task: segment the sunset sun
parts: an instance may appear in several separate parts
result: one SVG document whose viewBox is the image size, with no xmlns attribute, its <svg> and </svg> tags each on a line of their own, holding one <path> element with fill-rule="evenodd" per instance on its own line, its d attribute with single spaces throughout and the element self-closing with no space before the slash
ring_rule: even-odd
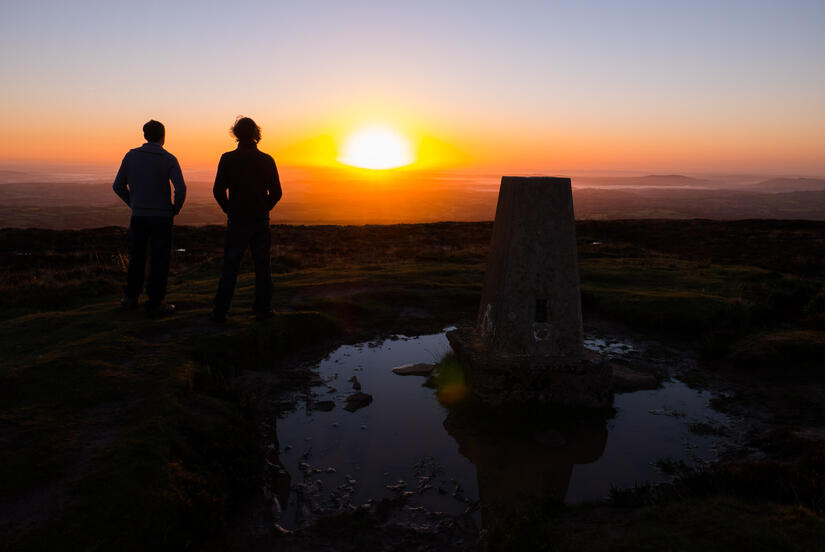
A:
<svg viewBox="0 0 825 552">
<path fill-rule="evenodd" d="M 374 125 L 359 129 L 347 137 L 338 160 L 341 163 L 355 167 L 378 170 L 389 169 L 404 166 L 413 163 L 414 159 L 409 141 L 393 129 L 379 125 Z"/>
</svg>

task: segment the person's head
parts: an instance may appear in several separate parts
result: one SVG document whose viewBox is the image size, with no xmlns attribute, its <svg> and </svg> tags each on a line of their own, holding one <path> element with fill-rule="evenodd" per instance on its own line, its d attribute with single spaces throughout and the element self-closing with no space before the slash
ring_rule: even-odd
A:
<svg viewBox="0 0 825 552">
<path fill-rule="evenodd" d="M 144 138 L 149 142 L 154 142 L 163 145 L 165 138 L 165 128 L 163 124 L 155 120 L 151 120 L 143 126 Z"/>
<path fill-rule="evenodd" d="M 231 129 L 231 133 L 239 143 L 247 143 L 251 142 L 257 144 L 261 138 L 261 129 L 251 118 L 239 116 Z"/>
</svg>

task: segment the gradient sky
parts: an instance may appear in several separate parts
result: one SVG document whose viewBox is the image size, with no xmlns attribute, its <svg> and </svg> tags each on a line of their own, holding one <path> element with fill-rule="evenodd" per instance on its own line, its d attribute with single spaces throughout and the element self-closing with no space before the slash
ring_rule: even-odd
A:
<svg viewBox="0 0 825 552">
<path fill-rule="evenodd" d="M 187 168 L 214 166 L 220 153 L 234 147 L 227 130 L 238 114 L 253 116 L 263 128 L 262 148 L 286 164 L 320 163 L 348 132 L 367 122 L 382 122 L 441 153 L 436 162 L 473 168 L 504 170 L 624 170 L 690 172 L 760 172 L 825 175 L 825 0 L 784 0 L 497 2 L 465 1 L 335 1 L 233 2 L 2 0 L 0 14 L 0 163 L 38 162 L 117 163 L 127 149 L 141 144 L 140 126 L 151 117 L 167 125 L 167 146 Z"/>
</svg>

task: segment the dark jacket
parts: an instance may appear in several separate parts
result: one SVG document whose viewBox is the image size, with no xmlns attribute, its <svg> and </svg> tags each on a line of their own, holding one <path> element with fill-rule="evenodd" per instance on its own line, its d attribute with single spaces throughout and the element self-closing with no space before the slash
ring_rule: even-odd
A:
<svg viewBox="0 0 825 552">
<path fill-rule="evenodd" d="M 223 154 L 219 163 L 213 189 L 214 197 L 231 222 L 238 222 L 268 220 L 269 212 L 282 197 L 282 192 L 275 162 L 271 156 L 258 150 L 254 143 L 239 143 L 237 149 Z"/>
<path fill-rule="evenodd" d="M 180 166 L 175 156 L 168 152 L 158 143 L 147 142 L 143 146 L 130 150 L 124 158 L 113 184 L 113 190 L 131 208 L 134 215 L 141 216 L 173 216 L 178 214 L 185 202 L 186 188 Z M 174 201 L 170 189 L 170 179 L 174 188 Z"/>
</svg>

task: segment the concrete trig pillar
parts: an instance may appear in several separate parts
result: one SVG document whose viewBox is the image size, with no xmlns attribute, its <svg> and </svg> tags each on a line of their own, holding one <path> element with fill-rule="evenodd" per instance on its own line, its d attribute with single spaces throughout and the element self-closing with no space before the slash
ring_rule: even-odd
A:
<svg viewBox="0 0 825 552">
<path fill-rule="evenodd" d="M 571 182 L 569 178 L 537 177 L 502 177 L 488 263 L 476 327 L 479 336 L 491 350 L 504 353 L 557 356 L 563 358 L 579 358 L 583 349 L 581 303 Z"/>
<path fill-rule="evenodd" d="M 612 371 L 606 363 L 585 353 L 583 346 L 582 317 L 571 184 L 570 178 L 532 177 L 502 177 L 487 270 L 476 325 L 460 327 L 446 335 L 462 363 L 466 379 L 474 395 L 483 402 L 491 404 L 538 402 L 556 406 L 599 408 L 610 406 L 612 399 Z"/>
</svg>

